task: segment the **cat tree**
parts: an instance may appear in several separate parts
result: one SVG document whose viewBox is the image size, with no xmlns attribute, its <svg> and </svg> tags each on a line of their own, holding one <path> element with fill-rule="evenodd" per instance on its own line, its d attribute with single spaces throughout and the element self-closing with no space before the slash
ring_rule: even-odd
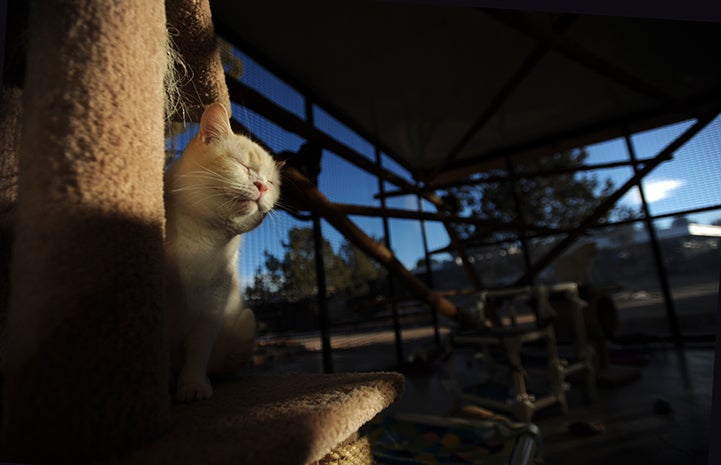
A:
<svg viewBox="0 0 721 465">
<path fill-rule="evenodd" d="M 168 0 L 167 4 L 137 0 L 118 2 L 67 0 L 48 0 L 33 2 L 29 22 L 26 76 L 20 101 L 17 89 L 2 95 L 22 106 L 3 104 L 0 134 L 4 135 L 1 174 L 20 179 L 17 187 L 4 191 L 0 199 L 12 209 L 0 213 L 3 236 L 14 240 L 10 270 L 11 286 L 5 329 L 8 349 L 2 354 L 4 385 L 1 459 L 25 463 L 76 463 L 109 461 L 120 463 L 211 463 L 304 464 L 359 454 L 369 460 L 368 444 L 355 436 L 358 428 L 395 400 L 403 388 L 400 374 L 361 374 L 246 377 L 217 385 L 212 400 L 185 405 L 172 405 L 168 390 L 167 352 L 162 304 L 164 109 L 163 77 L 166 64 L 166 20 L 178 34 L 173 38 L 194 78 L 182 90 L 189 119 L 197 119 L 199 109 L 214 100 L 230 106 L 213 34 L 208 0 Z M 19 156 L 15 157 L 13 137 L 20 129 Z"/>
</svg>

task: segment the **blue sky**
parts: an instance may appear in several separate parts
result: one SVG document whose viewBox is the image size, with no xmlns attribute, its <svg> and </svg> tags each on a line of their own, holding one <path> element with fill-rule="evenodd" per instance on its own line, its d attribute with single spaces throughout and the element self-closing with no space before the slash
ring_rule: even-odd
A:
<svg viewBox="0 0 721 465">
<path fill-rule="evenodd" d="M 713 122 L 675 153 L 673 159 L 660 165 L 643 180 L 644 193 L 652 216 L 663 215 L 685 210 L 721 205 L 721 117 L 717 117 Z M 669 143 L 692 125 L 695 121 L 688 121 L 632 135 L 631 139 L 638 158 L 642 159 L 653 157 Z M 627 159 L 625 143 L 622 139 L 615 139 L 588 147 L 589 155 L 589 163 L 601 163 Z M 621 185 L 633 174 L 629 167 L 598 173 L 612 179 L 616 185 Z M 721 211 L 717 210 L 709 212 L 689 215 L 690 220 L 701 223 L 709 223 L 721 219 Z M 637 208 L 641 203 L 640 196 L 637 189 L 633 189 L 622 199 L 620 203 Z M 658 221 L 657 227 L 667 227 L 672 219 Z"/>
<path fill-rule="evenodd" d="M 652 215 L 662 215 L 689 209 L 721 205 L 721 118 L 718 118 L 677 152 L 672 160 L 663 164 L 643 180 L 644 190 Z M 372 197 L 378 192 L 378 179 L 331 153 L 325 152 L 319 183 L 320 189 L 331 201 L 380 207 L 380 202 Z M 278 214 L 268 219 L 256 230 L 245 235 L 241 259 L 241 272 L 246 282 L 264 260 L 264 250 L 282 258 L 282 242 L 286 240 L 287 230 L 293 227 L 310 227 L 309 223 L 300 222 L 285 214 Z M 305 118 L 304 98 L 292 88 L 265 70 L 240 52 L 234 51 L 243 60 L 244 70 L 241 80 L 300 117 Z M 303 142 L 302 138 L 281 129 L 240 105 L 234 105 L 233 116 L 264 140 L 275 151 L 287 150 L 296 151 Z M 423 254 L 420 222 L 407 220 L 389 220 L 391 245 L 399 259 L 411 269 Z M 317 127 L 351 147 L 370 160 L 375 161 L 374 149 L 372 145 L 319 108 L 314 106 L 313 118 Z M 633 135 L 632 142 L 639 159 L 652 157 L 694 122 L 689 121 Z M 629 160 L 626 145 L 622 138 L 587 146 L 590 164 Z M 441 248 L 448 244 L 448 238 L 442 223 L 426 222 L 429 250 Z M 634 174 L 630 167 L 594 171 L 600 179 L 610 178 L 616 187 L 623 184 Z M 378 218 L 350 217 L 368 234 L 377 238 L 383 235 L 382 221 Z M 388 198 L 388 207 L 417 210 L 417 199 L 411 196 Z M 721 209 L 711 212 L 689 215 L 691 221 L 708 224 L 721 218 Z M 382 166 L 412 181 L 410 175 L 389 157 L 382 155 Z M 337 250 L 344 238 L 324 222 L 323 234 Z M 633 189 L 619 202 L 636 209 L 641 205 L 637 189 Z M 673 219 L 656 222 L 658 228 L 667 227 Z M 434 211 L 430 204 L 424 201 L 424 210 Z M 386 185 L 386 189 L 394 189 L 393 185 Z"/>
<path fill-rule="evenodd" d="M 660 166 L 644 179 L 644 190 L 652 215 L 661 215 L 691 209 L 721 204 L 721 118 L 717 118 L 703 131 L 678 151 L 672 160 Z M 373 196 L 378 192 L 378 179 L 331 153 L 324 153 L 323 168 L 319 181 L 320 190 L 333 201 L 375 206 L 381 205 Z M 423 253 L 419 221 L 403 220 L 390 220 L 391 244 L 398 258 L 408 267 L 412 268 Z M 691 125 L 691 121 L 633 135 L 632 142 L 639 158 L 650 158 Z M 279 245 L 284 233 L 277 231 L 269 232 L 268 228 L 285 229 L 295 226 L 310 226 L 283 215 L 247 236 L 244 250 L 267 247 L 275 256 L 282 256 L 282 249 Z M 621 138 L 586 147 L 589 154 L 588 163 L 605 163 L 628 159 L 625 143 Z M 448 238 L 443 226 L 437 222 L 425 222 L 430 250 L 447 246 Z M 600 178 L 609 178 L 619 187 L 634 174 L 630 167 L 596 171 Z M 355 222 L 370 235 L 380 238 L 383 234 L 382 220 L 376 218 L 352 217 Z M 417 210 L 417 199 L 411 196 L 388 198 L 389 207 Z M 721 218 L 721 209 L 709 212 L 689 215 L 690 220 L 701 223 L 710 223 Z M 323 233 L 337 249 L 343 239 L 331 226 L 324 224 Z M 637 209 L 640 205 L 640 196 L 634 188 L 619 202 Z M 262 259 L 262 255 L 252 251 L 252 257 L 246 255 L 247 264 L 243 266 L 244 275 L 250 275 L 258 264 L 253 258 Z M 409 174 L 385 155 L 382 160 L 384 167 L 410 179 Z M 343 140 L 363 154 L 372 153 L 372 146 L 364 141 Z M 672 219 L 657 221 L 657 227 L 668 227 Z M 337 126 L 329 128 L 343 134 L 348 130 Z M 428 211 L 435 211 L 427 201 L 423 207 Z M 260 119 L 256 119 L 254 124 L 262 124 Z M 277 246 L 270 237 L 275 237 Z"/>
</svg>

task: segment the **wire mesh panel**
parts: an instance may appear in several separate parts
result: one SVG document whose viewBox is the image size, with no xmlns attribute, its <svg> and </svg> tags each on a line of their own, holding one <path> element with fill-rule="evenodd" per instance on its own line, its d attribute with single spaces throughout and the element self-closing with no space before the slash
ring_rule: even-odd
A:
<svg viewBox="0 0 721 465">
<path fill-rule="evenodd" d="M 637 157 L 641 158 L 653 157 L 661 151 L 673 140 L 679 136 L 694 124 L 695 121 L 690 120 L 682 122 L 664 126 L 657 128 L 636 133 L 631 135 L 631 139 L 637 153 Z"/>
<path fill-rule="evenodd" d="M 582 286 L 582 298 L 586 298 L 593 305 L 586 316 L 588 325 L 603 327 L 603 336 L 613 338 L 632 335 L 649 334 L 657 335 L 668 334 L 667 316 L 658 275 L 658 269 L 651 245 L 641 238 L 648 233 L 642 223 L 636 222 L 608 226 L 592 230 L 557 259 L 539 277 L 540 282 L 572 281 Z M 533 256 L 552 246 L 563 237 L 557 237 L 549 242 L 533 244 Z M 603 305 L 595 306 L 597 297 L 603 298 Z"/>
<path fill-rule="evenodd" d="M 380 201 L 374 197 L 378 192 L 378 182 L 376 177 L 329 151 L 324 150 L 322 155 L 321 168 L 318 184 L 319 188 L 330 201 L 341 203 L 376 207 L 380 206 Z"/>
<path fill-rule="evenodd" d="M 275 371 L 320 371 L 322 366 L 320 362 L 320 340 L 317 304 L 314 298 L 317 291 L 316 286 L 312 237 L 308 234 L 309 229 L 306 222 L 299 221 L 285 213 L 280 213 L 275 221 L 265 222 L 261 227 L 245 235 L 240 261 L 242 271 L 247 284 L 244 288 L 245 299 L 250 307 L 255 311 L 259 330 L 258 347 L 260 354 L 258 365 L 263 369 Z"/>
<path fill-rule="evenodd" d="M 648 241 L 639 241 L 638 237 L 648 233 L 645 227 L 638 224 L 635 228 L 636 238 L 632 243 L 614 249 L 600 249 L 592 266 L 592 275 L 598 279 L 598 286 L 604 289 L 613 299 L 617 312 L 617 326 L 613 336 L 666 335 L 670 333 L 667 315 L 667 308 L 663 299 L 663 291 L 659 280 L 658 267 L 654 257 L 652 246 Z"/>
<path fill-rule="evenodd" d="M 313 119 L 315 127 L 329 135 L 335 139 L 340 141 L 363 156 L 372 161 L 375 161 L 375 151 L 372 144 L 366 140 L 318 106 L 313 105 Z"/>
<path fill-rule="evenodd" d="M 165 166 L 166 168 L 173 162 L 181 156 L 185 148 L 192 138 L 197 134 L 198 128 L 198 124 L 194 123 L 176 122 L 170 124 L 169 128 L 166 130 L 165 147 Z"/>
<path fill-rule="evenodd" d="M 531 225 L 568 229 L 578 225 L 589 216 L 596 214 L 598 207 L 613 193 L 631 178 L 633 171 L 630 166 L 616 166 L 605 163 L 590 164 L 588 160 L 592 157 L 598 160 L 614 159 L 618 162 L 622 154 L 629 160 L 625 147 L 618 144 L 610 144 L 599 147 L 595 146 L 557 153 L 532 162 L 518 163 L 512 169 L 518 174 L 518 178 L 510 187 L 516 189 L 515 195 L 518 200 L 521 218 Z M 605 222 L 612 216 L 623 219 L 634 216 L 634 209 L 621 201 L 609 211 L 599 212 L 598 222 Z"/>
<path fill-rule="evenodd" d="M 285 109 L 293 113 L 301 118 L 305 118 L 305 98 L 292 87 L 267 70 L 246 54 L 234 47 L 222 38 L 218 38 L 223 63 L 226 75 L 247 85 Z M 240 100 L 239 104 L 244 103 Z"/>
<path fill-rule="evenodd" d="M 605 165 L 619 163 L 629 162 L 630 160 L 624 141 L 621 139 L 614 139 L 598 143 L 592 144 L 586 147 L 586 151 L 588 156 L 585 161 L 586 164 L 592 166 Z"/>
<path fill-rule="evenodd" d="M 717 314 L 719 275 L 721 259 L 721 226 L 697 223 L 693 215 L 676 217 L 669 223 L 666 219 L 653 222 L 658 232 L 660 247 L 671 290 L 675 309 L 682 333 L 692 335 L 708 332 L 710 328 L 715 328 Z M 708 212 L 709 217 L 721 219 L 721 210 Z"/>
<path fill-rule="evenodd" d="M 381 164 L 383 168 L 403 178 L 410 183 L 413 183 L 413 178 L 411 173 L 405 168 L 397 162 L 391 157 L 384 153 L 381 153 Z M 385 190 L 389 191 L 393 189 L 393 187 L 387 185 Z"/>
<path fill-rule="evenodd" d="M 721 117 L 718 117 L 695 137 L 675 153 L 673 159 L 663 164 L 643 180 L 643 187 L 651 214 L 655 216 L 670 214 L 706 207 L 721 207 L 721 190 L 717 187 L 721 177 Z M 653 154 L 657 147 L 669 142 L 691 123 L 681 123 L 658 131 L 639 134 L 633 137 L 633 143 L 640 157 L 646 154 Z M 706 215 L 701 220 L 709 223 L 718 219 Z"/>
<path fill-rule="evenodd" d="M 320 341 L 317 311 L 312 300 L 302 298 L 298 292 L 288 292 L 302 287 L 294 278 L 298 275 L 297 267 L 302 268 L 302 276 L 307 276 L 312 286 L 315 282 L 315 275 L 312 267 L 307 267 L 309 261 L 312 265 L 313 256 L 303 262 L 293 255 L 297 232 L 306 229 L 307 223 L 277 209 L 268 215 L 259 227 L 243 235 L 240 250 L 238 267 L 240 276 L 242 294 L 246 305 L 254 311 L 258 326 L 257 348 L 254 360 L 255 368 L 259 370 L 286 371 L 320 371 Z M 169 139 L 168 145 L 180 153 L 196 129 L 192 125 L 189 130 Z M 290 137 L 282 144 L 283 132 L 266 122 L 261 122 L 265 127 L 260 131 L 275 131 L 278 150 L 286 147 L 293 149 L 296 144 L 295 138 Z M 297 259 L 293 263 L 297 268 L 291 268 L 292 259 Z M 309 294 L 315 295 L 314 287 Z"/>
<path fill-rule="evenodd" d="M 305 141 L 304 139 L 289 131 L 285 130 L 253 111 L 239 104 L 231 102 L 232 113 L 232 117 L 250 131 L 250 136 L 258 139 L 276 154 L 286 151 L 293 153 L 297 152 Z"/>
<path fill-rule="evenodd" d="M 394 351 L 395 339 L 392 316 L 388 311 L 388 302 L 390 291 L 387 271 L 347 240 L 336 235 L 329 234 L 324 231 L 324 236 L 328 237 L 333 244 L 334 256 L 332 261 L 326 260 L 326 269 L 329 279 L 337 280 L 339 284 L 328 299 L 330 317 L 334 367 L 336 371 L 361 371 L 386 370 L 395 366 L 397 362 Z M 382 242 L 382 236 L 376 234 L 383 229 L 379 218 L 350 217 L 366 234 L 377 241 Z M 334 270 L 333 263 L 339 265 Z"/>
<path fill-rule="evenodd" d="M 628 192 L 623 195 L 603 218 L 601 223 L 613 223 L 637 219 L 642 219 L 644 216 L 639 193 L 637 186 L 633 186 Z M 602 183 L 603 187 L 597 190 L 597 198 L 592 204 L 594 208 L 608 195 L 612 194 L 619 189 L 631 179 L 635 173 L 630 166 L 622 167 L 594 170 L 593 175 Z"/>
<path fill-rule="evenodd" d="M 319 238 L 310 211 L 292 215 L 280 211 L 244 238 L 240 267 L 246 299 L 257 309 L 261 330 L 260 344 L 267 369 L 317 371 L 321 369 L 321 322 L 327 321 L 336 371 L 389 369 L 402 359 L 411 360 L 422 345 L 435 339 L 437 321 L 429 308 L 388 277 L 388 273 L 326 222 L 321 220 Z M 549 252 L 613 193 L 635 175 L 634 166 L 625 140 L 620 138 L 535 159 L 517 158 L 500 159 L 492 171 L 472 175 L 466 185 L 436 193 L 463 216 L 474 216 L 474 222 L 460 222 L 449 229 L 439 221 L 361 216 L 357 213 L 347 217 L 373 240 L 385 245 L 388 240 L 395 256 L 419 279 L 437 291 L 448 291 L 462 306 L 462 292 L 475 286 L 502 287 L 513 284 Z M 634 186 L 572 245 L 534 278 L 537 283 L 568 279 L 602 288 L 614 301 L 615 334 L 669 331 L 658 267 L 651 237 L 645 226 L 641 192 Z M 663 164 L 641 183 L 660 241 L 664 264 L 674 269 L 669 276 L 683 326 L 690 331 L 712 320 L 708 311 L 685 312 L 687 292 L 707 288 L 719 271 L 709 264 L 718 255 L 707 227 L 706 236 L 668 242 L 663 237 L 676 221 L 709 226 L 721 217 L 721 189 L 716 188 L 721 177 L 721 121 L 717 119 L 676 154 L 673 161 Z M 382 191 L 394 193 L 399 188 L 347 160 L 355 153 L 364 158 L 358 164 L 376 163 L 380 152 L 380 167 L 414 184 L 413 174 L 319 105 L 309 105 L 304 96 L 236 49 L 223 44 L 226 73 L 312 125 L 347 148 L 322 151 L 318 188 L 333 204 L 380 208 Z M 299 153 L 305 141 L 243 106 L 242 95 L 233 105 L 233 117 L 275 152 Z M 639 168 L 694 122 L 685 122 L 631 136 Z M 391 195 L 385 199 L 385 207 L 413 214 L 438 212 L 436 206 L 413 195 Z M 176 137 L 167 142 L 171 159 L 194 132 L 193 126 L 176 130 Z M 316 275 L 316 248 L 322 250 L 323 276 Z M 462 258 L 451 238 L 468 253 Z"/>
</svg>

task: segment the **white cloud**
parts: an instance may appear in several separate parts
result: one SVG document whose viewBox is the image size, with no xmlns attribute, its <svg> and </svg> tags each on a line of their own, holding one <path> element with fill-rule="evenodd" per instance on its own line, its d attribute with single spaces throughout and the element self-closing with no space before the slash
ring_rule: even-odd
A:
<svg viewBox="0 0 721 465">
<path fill-rule="evenodd" d="M 653 203 L 668 198 L 674 190 L 684 186 L 686 182 L 682 180 L 674 179 L 668 180 L 660 180 L 643 183 L 645 196 L 647 203 Z M 641 204 L 641 199 L 637 189 L 633 189 L 627 196 L 625 200 L 629 203 L 637 205 Z"/>
</svg>

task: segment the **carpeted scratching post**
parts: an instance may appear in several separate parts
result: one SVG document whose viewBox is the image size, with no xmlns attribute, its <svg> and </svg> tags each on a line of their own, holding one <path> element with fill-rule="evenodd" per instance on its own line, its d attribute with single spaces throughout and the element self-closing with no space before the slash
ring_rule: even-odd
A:
<svg viewBox="0 0 721 465">
<path fill-rule="evenodd" d="M 231 114 L 230 102 L 216 37 L 214 32 L 210 7 L 207 0 L 166 0 L 167 23 L 170 39 L 179 53 L 181 60 L 176 67 L 180 97 L 183 103 L 174 107 L 174 113 L 170 116 L 173 120 L 199 122 L 205 107 L 214 102 L 218 102 L 224 105 L 229 114 Z"/>
<path fill-rule="evenodd" d="M 14 235 L 14 218 L 17 199 L 19 135 L 22 92 L 19 87 L 10 85 L 3 88 L 0 103 L 0 373 L 5 362 L 7 337 L 6 333 L 7 312 L 10 290 L 10 267 L 11 253 Z"/>
<path fill-rule="evenodd" d="M 138 0 L 111 2 L 99 0 L 46 0 L 33 2 L 30 15 L 29 44 L 23 106 L 18 199 L 12 267 L 8 332 L 9 336 L 3 402 L 3 459 L 21 462 L 77 463 L 132 449 L 170 429 L 167 363 L 162 313 L 163 197 L 162 188 L 164 99 L 163 80 L 166 58 L 165 13 L 163 3 Z"/>
<path fill-rule="evenodd" d="M 14 238 L 14 217 L 16 205 L 19 163 L 18 159 L 22 105 L 22 89 L 25 71 L 25 32 L 27 28 L 27 16 L 28 4 L 24 2 L 11 2 L 7 7 L 4 25 L 0 25 L 0 30 L 4 31 L 4 41 L 1 97 L 0 98 L 0 378 L 2 374 L 6 350 L 6 322 L 10 291 L 10 266 L 12 246 Z"/>
<path fill-rule="evenodd" d="M 214 396 L 207 401 L 173 406 L 173 429 L 159 440 L 135 452 L 112 465 L 191 465 L 202 464 L 305 465 L 317 464 L 368 465 L 373 464 L 366 438 L 357 437 L 358 429 L 397 399 L 403 390 L 403 375 L 392 373 L 327 374 L 304 374 L 252 376 L 242 377 L 230 383 L 217 383 L 214 387 Z"/>
<path fill-rule="evenodd" d="M 395 401 L 403 389 L 403 376 L 391 373 L 318 375 L 247 376 L 214 385 L 214 398 L 201 402 L 171 405 L 168 390 L 168 362 L 162 305 L 164 110 L 163 78 L 166 65 L 166 14 L 178 51 L 194 80 L 181 82 L 182 107 L 174 119 L 198 120 L 202 107 L 216 100 L 230 107 L 207 0 L 170 0 L 166 2 L 82 0 L 37 0 L 31 9 L 26 77 L 22 93 L 3 95 L 17 104 L 0 123 L 0 135 L 10 144 L 21 126 L 18 177 L 15 151 L 0 153 L 0 174 L 19 179 L 19 189 L 3 192 L 0 201 L 15 208 L 0 220 L 14 238 L 7 331 L 8 345 L 4 363 L 3 420 L 1 459 L 20 463 L 235 464 L 372 464 L 368 440 L 357 435 L 361 426 Z"/>
</svg>

